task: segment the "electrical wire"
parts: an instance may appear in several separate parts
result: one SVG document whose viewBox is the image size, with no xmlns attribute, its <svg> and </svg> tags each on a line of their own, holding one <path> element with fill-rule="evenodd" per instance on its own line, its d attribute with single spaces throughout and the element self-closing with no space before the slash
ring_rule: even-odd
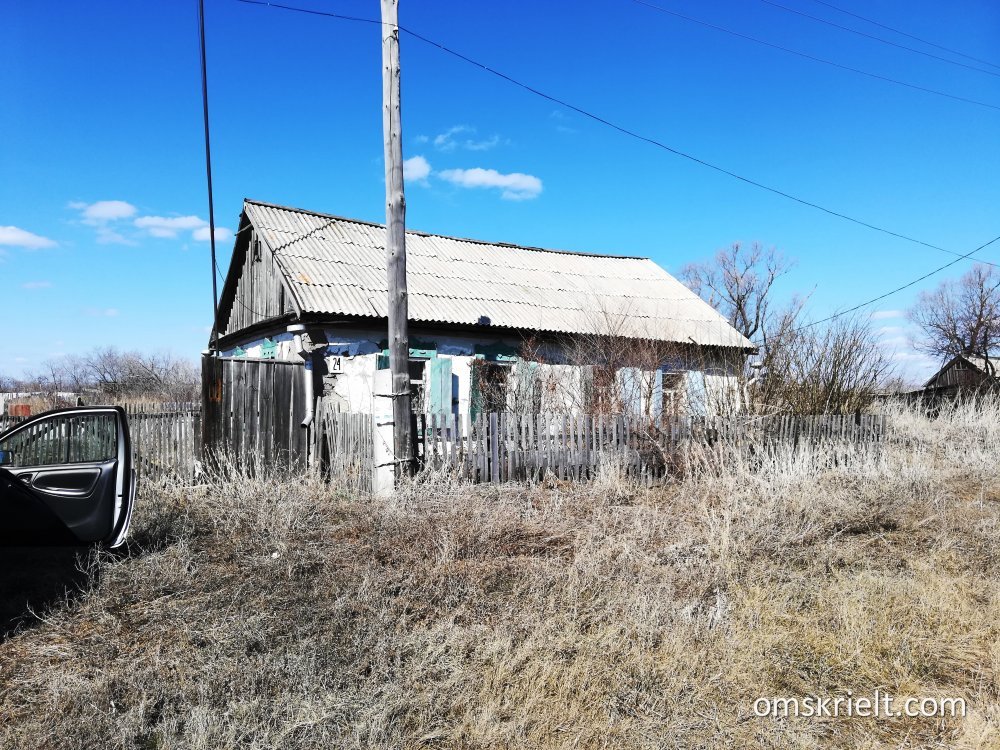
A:
<svg viewBox="0 0 1000 750">
<path fill-rule="evenodd" d="M 946 52 L 996 68 L 1000 68 L 1000 65 L 930 41 L 867 17 L 858 14 L 837 6 L 824 0 L 814 0 L 812 1 L 839 12 L 892 32 Z"/>
<path fill-rule="evenodd" d="M 567 101 L 541 91 L 483 63 L 477 61 L 444 45 L 399 25 L 399 30 L 408 35 L 546 100 L 559 105 L 623 134 L 720 173 L 742 182 L 816 210 L 877 232 L 958 257 L 958 253 L 939 246 L 865 221 L 810 201 L 747 177 L 683 151 L 590 112 Z M 378 25 L 383 25 L 380 20 L 359 17 L 286 5 L 262 0 L 236 0 L 241 3 L 263 6 L 307 14 Z M 1000 264 L 984 261 L 989 265 L 1000 267 Z"/>
<path fill-rule="evenodd" d="M 213 266 L 217 269 L 214 212 L 213 187 L 211 163 L 209 119 L 209 106 L 205 33 L 204 0 L 198 0 L 198 16 L 200 47 L 200 66 L 202 90 L 204 135 L 208 201 L 211 260 Z M 218 317 L 218 287 L 216 275 L 213 271 L 212 277 L 213 297 L 213 330 L 217 335 Z"/>
<path fill-rule="evenodd" d="M 996 110 L 1000 110 L 1000 106 L 903 81 L 802 52 L 699 19 L 671 10 L 644 0 L 631 0 L 635 3 L 668 15 L 749 41 L 839 69 L 922 92 L 974 105 Z"/>
<path fill-rule="evenodd" d="M 551 101 L 625 134 L 744 182 L 862 226 L 933 249 L 957 256 L 957 258 L 897 288 L 847 309 L 805 325 L 795 330 L 802 330 L 843 316 L 911 287 L 973 255 L 1000 240 L 1000 235 L 965 254 L 960 254 L 917 239 L 888 230 L 831 210 L 754 181 L 632 131 L 557 98 L 540 91 L 438 43 L 398 25 L 400 31 L 427 43 L 547 100 Z M 382 21 L 284 5 L 260 0 L 237 0 L 244 3 L 272 7 L 309 14 L 380 25 Z M 988 265 L 1000 267 L 1000 265 L 987 261 L 979 261 Z"/>
<path fill-rule="evenodd" d="M 808 323 L 793 330 L 800 331 L 835 319 L 851 313 L 869 305 L 882 300 L 897 293 L 913 286 L 950 267 L 995 243 L 1000 241 L 1000 234 L 984 244 L 952 261 L 937 268 L 890 291 L 824 318 Z"/>
<path fill-rule="evenodd" d="M 907 51 L 949 64 L 993 76 L 1000 77 L 1000 72 L 995 72 L 933 54 L 922 50 L 897 43 L 845 26 L 811 14 L 788 7 L 772 0 L 757 0 L 762 3 L 790 13 L 872 40 L 876 41 L 889 46 Z"/>
</svg>

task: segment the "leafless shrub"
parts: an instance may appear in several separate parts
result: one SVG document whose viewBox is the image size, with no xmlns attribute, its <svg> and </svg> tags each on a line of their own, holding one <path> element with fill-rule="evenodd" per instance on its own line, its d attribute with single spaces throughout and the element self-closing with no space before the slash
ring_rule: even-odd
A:
<svg viewBox="0 0 1000 750">
<path fill-rule="evenodd" d="M 759 412 L 786 412 L 798 414 L 847 413 L 868 408 L 875 394 L 894 373 L 892 360 L 882 346 L 868 319 L 860 316 L 842 316 L 820 326 L 813 326 L 801 321 L 797 308 L 793 308 L 776 322 L 759 362 L 760 372 L 749 390 L 754 409 Z"/>
</svg>

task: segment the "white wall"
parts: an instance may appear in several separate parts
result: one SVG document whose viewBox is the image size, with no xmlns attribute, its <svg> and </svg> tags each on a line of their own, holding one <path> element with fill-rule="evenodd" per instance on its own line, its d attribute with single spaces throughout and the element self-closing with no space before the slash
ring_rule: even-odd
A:
<svg viewBox="0 0 1000 750">
<path fill-rule="evenodd" d="M 346 411 L 371 413 L 375 411 L 377 360 L 385 337 L 370 329 L 330 327 L 324 330 L 328 365 L 339 355 L 343 364 L 343 372 L 325 377 L 325 386 L 337 395 Z M 740 400 L 739 380 L 735 373 L 733 361 L 715 356 L 692 361 L 693 365 L 702 369 L 686 372 L 677 393 L 677 401 L 682 411 L 698 414 L 715 414 L 739 408 Z M 477 346 L 502 344 L 516 351 L 520 346 L 520 340 L 512 337 L 417 333 L 410 338 L 434 342 L 438 357 L 451 359 L 453 376 L 457 376 L 457 410 L 461 415 L 470 412 L 471 386 L 471 368 Z M 533 369 L 541 384 L 541 407 L 543 412 L 562 413 L 581 413 L 584 407 L 582 371 L 578 366 L 564 364 L 540 363 Z M 283 333 L 270 338 L 276 343 L 275 358 L 288 361 L 300 359 L 291 334 Z M 649 393 L 653 372 L 638 373 L 638 378 L 622 369 L 617 378 L 625 389 L 636 388 L 628 382 L 641 383 L 640 391 Z M 263 337 L 242 345 L 247 357 L 260 357 L 263 353 Z M 638 402 L 642 414 L 651 408 L 644 395 Z M 224 352 L 222 356 L 234 356 L 232 349 Z M 548 351 L 545 356 L 555 358 L 556 352 Z M 511 377 L 518 377 L 516 363 Z M 674 363 L 673 368 L 682 369 L 681 363 Z"/>
</svg>

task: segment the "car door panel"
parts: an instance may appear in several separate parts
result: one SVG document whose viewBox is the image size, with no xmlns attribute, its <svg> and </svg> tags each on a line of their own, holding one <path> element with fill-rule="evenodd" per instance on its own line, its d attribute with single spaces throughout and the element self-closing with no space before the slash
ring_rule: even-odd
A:
<svg viewBox="0 0 1000 750">
<path fill-rule="evenodd" d="M 54 512 L 39 498 L 32 493 L 24 484 L 5 469 L 0 468 L 0 500 L 2 500 L 3 516 L 0 526 L 0 545 L 7 546 L 54 545 L 65 545 L 80 544 L 77 538 Z"/>
<path fill-rule="evenodd" d="M 91 495 L 95 486 L 103 473 L 102 469 L 98 467 L 85 467 L 83 468 L 63 469 L 44 471 L 38 471 L 28 474 L 29 478 L 28 484 L 36 490 L 63 497 L 85 497 Z"/>
<path fill-rule="evenodd" d="M 60 526 L 76 544 L 100 542 L 113 546 L 120 544 L 128 530 L 135 494 L 135 476 L 127 420 L 123 410 L 116 407 L 92 407 L 55 411 L 36 417 L 0 435 L 0 449 L 12 453 L 12 464 L 1 469 L 8 479 L 0 483 L 0 527 L 8 527 L 0 536 L 8 544 L 65 543 L 66 534 L 51 532 L 54 525 Z M 17 538 L 17 523 L 24 526 L 23 542 L 9 541 Z M 24 491 L 15 492 L 4 484 L 16 483 Z M 11 507 L 18 504 L 16 513 Z"/>
</svg>

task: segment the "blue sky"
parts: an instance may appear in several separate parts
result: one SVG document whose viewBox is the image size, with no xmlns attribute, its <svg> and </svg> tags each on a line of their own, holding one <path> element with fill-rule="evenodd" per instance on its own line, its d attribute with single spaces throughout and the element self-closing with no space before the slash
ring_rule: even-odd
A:
<svg viewBox="0 0 1000 750">
<path fill-rule="evenodd" d="M 195 3 L 67 2 L 0 2 L 5 43 L 0 48 L 0 289 L 10 303 L 0 373 L 16 374 L 51 357 L 109 344 L 195 357 L 205 346 L 212 313 Z M 964 253 L 1000 233 L 1000 111 L 923 93 L 815 63 L 662 14 L 628 0 L 510 3 L 401 0 L 401 24 L 559 98 L 735 172 L 855 217 Z M 737 240 L 773 245 L 798 262 L 778 293 L 811 292 L 810 311 L 816 318 L 875 296 L 949 260 L 938 251 L 884 236 L 767 193 L 632 139 L 504 82 L 406 35 L 402 45 L 404 156 L 413 160 L 407 188 L 408 226 L 426 231 L 556 248 L 650 256 L 672 272 Z M 244 196 L 379 222 L 384 219 L 379 28 L 225 0 L 206 0 L 217 226 L 234 229 Z M 771 42 L 899 80 L 1000 106 L 1000 78 L 876 43 L 782 10 L 759 0 L 654 0 L 658 5 Z M 988 0 L 957 0 L 953 3 L 836 0 L 838 6 L 1000 65 L 1000 7 Z M 907 370 L 919 376 L 930 364 L 907 351 L 905 322 L 895 314 L 912 303 L 917 290 L 908 290 L 871 308 Z M 992 70 L 848 17 L 814 0 L 780 0 L 781 4 L 913 47 Z M 288 4 L 377 18 L 376 0 L 287 0 Z M 224 271 L 232 247 L 228 237 L 218 244 Z M 922 287 L 965 269 L 965 261 Z M 982 255 L 1000 262 L 1000 244 Z"/>
</svg>

